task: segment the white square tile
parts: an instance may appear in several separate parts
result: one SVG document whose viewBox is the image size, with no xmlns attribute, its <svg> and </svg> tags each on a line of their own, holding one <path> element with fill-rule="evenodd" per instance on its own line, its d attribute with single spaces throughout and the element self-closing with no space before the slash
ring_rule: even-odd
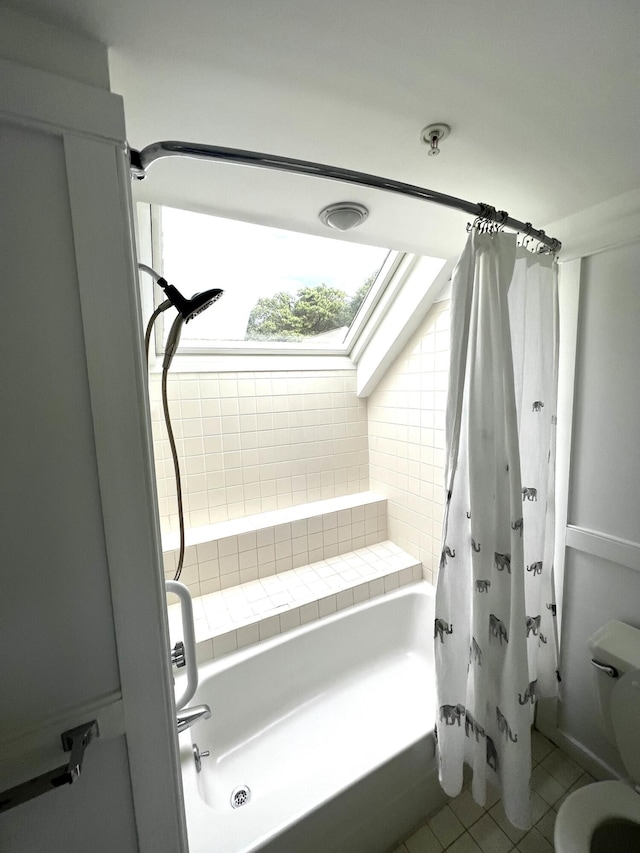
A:
<svg viewBox="0 0 640 853">
<path fill-rule="evenodd" d="M 274 610 L 278 609 L 284 606 L 288 607 L 292 601 L 290 594 L 286 591 L 273 593 L 269 596 Z"/>
<path fill-rule="evenodd" d="M 567 756 L 558 749 L 555 749 L 540 762 L 540 766 L 553 776 L 565 789 L 574 784 L 582 774 L 582 768 L 580 767 Z"/>
<path fill-rule="evenodd" d="M 297 627 L 300 625 L 300 612 L 298 608 L 294 608 L 285 612 L 284 612 L 279 615 L 281 631 L 287 631 Z"/>
<path fill-rule="evenodd" d="M 285 539 L 287 540 L 277 541 L 275 547 L 276 561 L 280 561 L 288 557 L 292 556 L 292 539 Z"/>
<path fill-rule="evenodd" d="M 484 853 L 478 845 L 468 830 L 447 848 L 447 853 Z"/>
<path fill-rule="evenodd" d="M 211 593 L 215 593 L 219 591 L 221 587 L 220 577 L 214 577 L 216 578 L 205 579 L 201 579 L 200 584 L 201 594 L 206 595 Z"/>
<path fill-rule="evenodd" d="M 543 816 L 541 820 L 536 823 L 535 827 L 548 842 L 553 845 L 555 821 L 557 816 L 555 809 L 549 809 L 547 813 Z"/>
<path fill-rule="evenodd" d="M 291 580 L 284 575 L 279 576 L 275 575 L 263 578 L 259 581 L 265 590 L 269 595 L 284 591 L 290 587 Z"/>
<path fill-rule="evenodd" d="M 576 782 L 569 788 L 567 790 L 563 796 L 554 806 L 557 810 L 566 797 L 571 793 L 586 785 L 594 783 L 596 779 L 586 772 L 583 772 Z"/>
<path fill-rule="evenodd" d="M 337 528 L 337 512 L 329 513 L 322 516 L 322 527 L 323 531 L 333 530 L 331 529 Z M 337 532 L 336 534 L 336 542 L 337 540 Z"/>
<path fill-rule="evenodd" d="M 322 516 L 315 516 L 307 519 L 307 529 L 309 534 L 315 534 L 322 533 L 323 527 Z"/>
<path fill-rule="evenodd" d="M 405 841 L 405 846 L 410 853 L 441 853 L 444 848 L 427 824 L 422 826 Z"/>
<path fill-rule="evenodd" d="M 307 522 L 306 518 L 301 520 L 293 521 L 291 524 L 292 538 L 303 537 L 307 537 Z"/>
<path fill-rule="evenodd" d="M 554 848 L 534 826 L 518 843 L 517 850 L 521 853 L 554 853 Z"/>
<path fill-rule="evenodd" d="M 322 598 L 318 601 L 319 614 L 320 618 L 329 614 L 336 612 L 337 608 L 336 595 L 329 595 Z"/>
<path fill-rule="evenodd" d="M 264 598 L 256 599 L 250 602 L 251 611 L 255 615 L 265 617 L 273 607 L 270 597 L 266 597 Z"/>
<path fill-rule="evenodd" d="M 488 813 L 476 822 L 468 829 L 470 833 L 478 845 L 484 853 L 506 853 L 512 848 L 513 844 L 511 840 L 501 829 Z"/>
<path fill-rule="evenodd" d="M 257 548 L 257 557 L 259 565 L 275 561 L 275 548 L 274 544 L 267 544 Z"/>
<path fill-rule="evenodd" d="M 319 617 L 319 609 L 317 601 L 313 601 L 307 604 L 304 604 L 299 608 L 300 612 L 300 623 L 305 624 L 318 619 Z"/>
<path fill-rule="evenodd" d="M 501 802 L 493 806 L 489 812 L 492 818 L 514 845 L 526 834 L 526 831 L 521 830 L 513 826 L 507 818 L 506 816 Z"/>
<path fill-rule="evenodd" d="M 385 594 L 396 589 L 399 587 L 398 577 L 397 573 L 394 573 L 385 577 L 384 578 L 384 588 Z"/>
<path fill-rule="evenodd" d="M 212 660 L 214 656 L 213 651 L 213 645 L 212 640 L 208 639 L 197 643 L 196 648 L 196 656 L 198 664 L 200 664 Z"/>
<path fill-rule="evenodd" d="M 317 580 L 311 580 L 306 583 L 306 585 L 316 596 L 320 596 L 330 592 L 332 588 L 324 579 L 319 579 Z"/>
<path fill-rule="evenodd" d="M 258 565 L 258 554 L 256 549 L 246 551 L 239 553 L 239 568 L 241 571 L 255 567 Z M 257 569 L 256 571 L 256 577 L 257 575 Z"/>
<path fill-rule="evenodd" d="M 353 591 L 354 590 L 348 589 L 337 593 L 336 598 L 337 610 L 341 610 L 346 608 L 352 606 L 354 602 Z"/>
<path fill-rule="evenodd" d="M 237 537 L 238 541 L 238 552 L 240 553 L 257 549 L 257 539 L 256 532 L 252 531 L 241 535 Z"/>
<path fill-rule="evenodd" d="M 341 571 L 339 573 L 341 578 L 347 583 L 351 583 L 356 582 L 362 579 L 362 575 L 358 569 L 346 567 Z"/>
<path fill-rule="evenodd" d="M 276 574 L 276 565 L 275 560 L 270 562 L 260 563 L 258 569 L 258 574 L 260 579 L 265 579 Z"/>
<path fill-rule="evenodd" d="M 280 618 L 277 614 L 273 616 L 265 619 L 262 619 L 259 623 L 259 635 L 261 641 L 267 639 L 280 633 Z"/>
<path fill-rule="evenodd" d="M 447 847 L 464 832 L 464 826 L 448 805 L 442 808 L 438 813 L 429 820 L 429 827 L 433 833 L 443 846 Z"/>
<path fill-rule="evenodd" d="M 266 546 L 273 545 L 274 541 L 274 527 L 269 527 L 264 529 L 257 531 L 257 546 L 260 547 Z"/>
<path fill-rule="evenodd" d="M 220 557 L 223 557 L 238 553 L 238 537 L 232 536 L 218 540 L 218 553 Z"/>
<path fill-rule="evenodd" d="M 237 635 L 237 643 L 239 649 L 260 641 L 258 623 L 243 626 L 238 628 L 236 633 Z"/>
<path fill-rule="evenodd" d="M 197 558 L 198 562 L 201 562 L 218 559 L 218 545 L 217 541 L 209 541 L 197 545 L 196 548 Z"/>
<path fill-rule="evenodd" d="M 302 536 L 295 537 L 291 540 L 292 544 L 292 555 L 304 554 L 306 555 L 308 551 L 308 547 L 309 543 L 306 535 L 300 535 Z"/>
<path fill-rule="evenodd" d="M 565 788 L 540 765 L 533 769 L 531 777 L 531 786 L 533 790 L 542 797 L 542 799 L 550 805 L 554 805 L 564 793 Z"/>
<path fill-rule="evenodd" d="M 365 601 L 369 599 L 369 594 L 368 583 L 356 585 L 353 589 L 353 599 L 355 604 Z"/>
<path fill-rule="evenodd" d="M 533 762 L 537 763 L 541 761 L 555 749 L 554 744 L 549 741 L 546 737 L 536 730 L 533 730 L 531 734 L 532 758 Z"/>
<path fill-rule="evenodd" d="M 369 594 L 370 598 L 380 595 L 384 594 L 385 591 L 384 586 L 384 579 L 378 578 L 373 580 L 369 581 Z"/>
<path fill-rule="evenodd" d="M 213 656 L 216 658 L 236 650 L 238 649 L 237 640 L 237 632 L 234 630 L 213 638 Z"/>
<path fill-rule="evenodd" d="M 239 560 L 237 554 L 229 554 L 231 555 L 221 557 L 219 561 L 221 576 L 226 576 L 238 573 L 239 569 Z"/>
<path fill-rule="evenodd" d="M 274 527 L 274 538 L 276 544 L 282 542 L 291 540 L 291 526 L 290 522 L 285 524 L 280 524 Z"/>
<path fill-rule="evenodd" d="M 240 583 L 243 584 L 254 581 L 258 580 L 259 577 L 258 568 L 257 566 L 252 566 L 247 568 L 240 568 Z"/>
<path fill-rule="evenodd" d="M 539 794 L 532 790 L 531 797 L 531 806 L 532 820 L 534 824 L 538 822 L 548 810 L 550 806 Z"/>
<path fill-rule="evenodd" d="M 268 597 L 267 591 L 262 583 L 258 581 L 254 581 L 243 586 L 243 594 L 247 601 L 252 602 L 262 599 L 264 599 Z"/>
<path fill-rule="evenodd" d="M 484 815 L 485 811 L 484 807 L 479 805 L 474 801 L 470 789 L 465 789 L 462 793 L 449 802 L 449 806 L 456 815 L 463 825 L 467 828 L 478 819 Z"/>
</svg>

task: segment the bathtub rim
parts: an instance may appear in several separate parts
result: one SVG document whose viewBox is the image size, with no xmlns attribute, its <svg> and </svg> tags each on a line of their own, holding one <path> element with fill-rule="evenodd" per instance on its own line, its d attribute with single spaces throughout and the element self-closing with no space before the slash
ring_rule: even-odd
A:
<svg viewBox="0 0 640 853">
<path fill-rule="evenodd" d="M 319 629 L 339 622 L 357 613 L 361 613 L 388 602 L 418 595 L 432 600 L 435 606 L 436 587 L 423 579 L 405 585 L 391 592 L 382 594 L 307 623 L 277 634 L 270 638 L 253 643 L 241 649 L 234 650 L 212 661 L 206 661 L 198 665 L 198 682 L 214 675 L 220 673 L 257 655 L 278 647 L 284 643 L 305 635 Z M 179 690 L 179 682 L 176 677 L 176 690 Z"/>
</svg>

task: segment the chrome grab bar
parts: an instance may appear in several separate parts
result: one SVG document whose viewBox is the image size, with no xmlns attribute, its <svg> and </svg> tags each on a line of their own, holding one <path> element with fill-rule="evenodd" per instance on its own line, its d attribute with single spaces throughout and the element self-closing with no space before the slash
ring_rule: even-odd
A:
<svg viewBox="0 0 640 853">
<path fill-rule="evenodd" d="M 614 667 L 610 665 L 604 664 L 592 658 L 591 662 L 594 667 L 603 672 L 607 675 L 612 678 L 618 678 L 619 674 L 618 670 Z"/>
<path fill-rule="evenodd" d="M 195 632 L 192 599 L 188 589 L 184 584 L 176 581 L 165 581 L 166 592 L 176 594 L 180 600 L 184 647 L 180 663 L 186 667 L 186 686 L 181 696 L 176 697 L 176 709 L 181 711 L 193 697 L 198 685 L 198 674 L 195 641 Z"/>
</svg>

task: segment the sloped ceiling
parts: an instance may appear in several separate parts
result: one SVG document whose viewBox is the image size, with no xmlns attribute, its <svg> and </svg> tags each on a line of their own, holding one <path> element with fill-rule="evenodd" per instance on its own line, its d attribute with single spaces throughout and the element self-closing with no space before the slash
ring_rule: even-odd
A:
<svg viewBox="0 0 640 853">
<path fill-rule="evenodd" d="M 116 3 L 111 0 L 56 0 L 20 0 L 8 6 L 91 36 L 110 46 L 112 89 L 124 96 L 130 145 L 139 148 L 159 139 L 181 139 L 274 153 L 368 172 L 416 184 L 473 201 L 486 201 L 540 227 L 639 187 L 640 4 L 635 0 L 540 0 L 534 3 L 517 0 L 349 0 L 194 0 L 188 4 L 157 0 Z M 316 215 L 323 206 L 342 199 L 362 202 L 372 210 L 368 221 L 349 238 L 446 257 L 458 252 L 464 240 L 466 216 L 440 207 L 316 179 L 215 164 L 168 160 L 153 165 L 146 180 L 134 188 L 137 198 L 326 234 Z M 428 157 L 419 140 L 420 129 L 438 120 L 453 127 L 439 157 Z"/>
</svg>

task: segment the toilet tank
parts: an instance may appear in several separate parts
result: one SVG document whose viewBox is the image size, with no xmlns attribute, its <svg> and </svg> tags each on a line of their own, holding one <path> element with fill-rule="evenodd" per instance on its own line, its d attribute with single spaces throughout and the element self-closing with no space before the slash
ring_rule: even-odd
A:
<svg viewBox="0 0 640 853">
<path fill-rule="evenodd" d="M 601 727 L 604 734 L 614 746 L 616 742 L 611 720 L 611 695 L 620 678 L 630 670 L 640 669 L 640 630 L 624 623 L 615 620 L 607 623 L 594 633 L 587 642 L 592 661 L 592 667 Z"/>
</svg>

